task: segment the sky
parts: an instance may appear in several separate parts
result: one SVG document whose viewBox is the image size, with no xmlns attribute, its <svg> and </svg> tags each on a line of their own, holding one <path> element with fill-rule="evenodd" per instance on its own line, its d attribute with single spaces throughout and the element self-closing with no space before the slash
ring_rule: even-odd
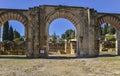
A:
<svg viewBox="0 0 120 76">
<path fill-rule="evenodd" d="M 0 8 L 19 9 L 29 9 L 29 8 L 41 5 L 61 5 L 72 6 L 85 7 L 92 8 L 98 11 L 99 12 L 114 13 L 120 13 L 120 0 L 0 0 Z M 51 34 L 55 32 L 57 32 L 58 36 L 59 35 L 65 32 L 66 28 L 69 29 L 75 29 L 74 25 L 68 20 L 64 19 L 57 19 L 53 21 L 50 25 L 49 33 Z M 14 29 L 16 29 L 21 33 L 19 34 L 24 35 L 24 26 L 19 22 L 12 21 L 11 20 L 10 25 L 12 25 Z"/>
</svg>

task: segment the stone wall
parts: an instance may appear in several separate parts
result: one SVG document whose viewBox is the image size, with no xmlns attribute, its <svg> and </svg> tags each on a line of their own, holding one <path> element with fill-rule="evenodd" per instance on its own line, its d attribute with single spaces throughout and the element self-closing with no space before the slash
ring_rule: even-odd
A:
<svg viewBox="0 0 120 76">
<path fill-rule="evenodd" d="M 16 42 L 12 41 L 2 41 L 4 42 L 0 42 L 0 54 L 3 55 L 13 55 L 11 54 L 15 55 L 19 55 L 20 54 L 25 55 L 26 54 L 27 46 L 26 48 L 26 43 L 23 41 Z"/>
<path fill-rule="evenodd" d="M 9 20 L 17 20 L 21 22 L 25 25 L 25 32 L 27 52 L 26 55 L 28 57 L 46 57 L 48 56 L 49 46 L 48 39 L 49 41 L 49 33 L 48 31 L 50 23 L 54 20 L 58 18 L 65 18 L 69 20 L 73 23 L 77 30 L 77 36 L 76 34 L 77 42 L 77 48 L 76 53 L 77 57 L 89 57 L 98 56 L 99 54 L 99 39 L 98 30 L 101 23 L 105 22 L 113 24 L 116 28 L 116 30 L 118 30 L 120 29 L 120 14 L 100 13 L 94 10 L 95 9 L 80 7 L 66 6 L 58 5 L 60 6 L 43 5 L 41 6 L 35 7 L 24 10 L 20 9 L 0 9 L 0 25 L 5 24 L 3 23 Z M 119 34 L 119 30 L 117 33 L 118 38 L 117 40 L 116 49 L 118 50 L 118 54 L 120 54 L 120 46 Z M 40 50 L 44 50 L 44 54 L 43 52 L 41 55 Z"/>
</svg>

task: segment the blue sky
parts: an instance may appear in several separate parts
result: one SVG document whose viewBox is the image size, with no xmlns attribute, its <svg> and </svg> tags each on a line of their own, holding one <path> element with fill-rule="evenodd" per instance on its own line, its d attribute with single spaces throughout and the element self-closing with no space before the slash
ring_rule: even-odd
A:
<svg viewBox="0 0 120 76">
<path fill-rule="evenodd" d="M 31 7 L 42 5 L 60 5 L 75 6 L 86 7 L 93 8 L 99 12 L 115 13 L 120 13 L 120 0 L 0 0 L 0 8 L 4 8 L 19 9 L 27 9 Z M 65 30 L 63 29 L 68 28 L 68 29 L 73 28 L 74 30 L 74 27 L 72 23 L 68 20 L 64 19 L 58 19 L 54 21 L 53 21 L 50 26 L 50 34 L 52 34 L 54 32 L 58 32 L 58 34 L 60 34 L 64 32 Z M 22 36 L 24 33 L 24 28 L 22 31 L 21 28 L 23 28 L 22 24 L 18 22 L 19 23 L 15 22 L 10 22 L 10 25 L 13 25 L 14 29 L 18 29 L 18 30 L 21 34 Z M 18 26 L 19 24 L 19 28 Z"/>
</svg>

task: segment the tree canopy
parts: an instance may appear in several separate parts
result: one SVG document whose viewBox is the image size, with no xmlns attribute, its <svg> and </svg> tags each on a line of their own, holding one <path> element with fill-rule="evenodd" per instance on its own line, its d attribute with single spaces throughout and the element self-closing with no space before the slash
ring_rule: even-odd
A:
<svg viewBox="0 0 120 76">
<path fill-rule="evenodd" d="M 115 34 L 115 30 L 116 31 L 114 27 L 112 27 L 114 26 L 107 23 L 104 23 L 104 25 L 100 27 L 99 31 L 99 35 L 100 35 L 113 34 Z"/>
<path fill-rule="evenodd" d="M 75 38 L 75 31 L 71 29 L 70 29 L 66 30 L 66 31 L 63 35 L 62 33 L 62 38 L 67 40 L 68 41 L 71 39 Z"/>
<path fill-rule="evenodd" d="M 12 26 L 10 26 L 9 31 L 9 39 L 11 42 L 14 38 L 13 30 Z"/>
<path fill-rule="evenodd" d="M 8 40 L 12 41 L 16 38 L 20 38 L 20 33 L 19 32 L 15 30 L 13 32 L 13 29 L 11 25 L 9 28 L 9 22 L 8 21 L 4 24 L 3 29 L 2 41 Z"/>
<path fill-rule="evenodd" d="M 5 40 L 9 40 L 9 25 L 8 21 L 4 23 L 3 29 L 3 33 L 2 40 L 4 41 Z"/>
</svg>

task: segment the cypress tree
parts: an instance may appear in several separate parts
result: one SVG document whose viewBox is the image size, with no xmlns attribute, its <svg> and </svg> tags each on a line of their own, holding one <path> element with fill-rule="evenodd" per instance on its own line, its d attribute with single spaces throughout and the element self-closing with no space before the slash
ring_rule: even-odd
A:
<svg viewBox="0 0 120 76">
<path fill-rule="evenodd" d="M 99 31 L 99 35 L 102 35 L 103 34 L 102 29 L 104 28 L 100 27 Z"/>
<path fill-rule="evenodd" d="M 115 34 L 116 30 L 115 29 L 112 25 L 109 27 L 109 34 Z"/>
<path fill-rule="evenodd" d="M 3 29 L 3 33 L 2 40 L 4 41 L 5 40 L 9 40 L 9 22 L 8 21 L 4 24 Z"/>
<path fill-rule="evenodd" d="M 52 40 L 54 44 L 55 43 L 57 42 L 57 36 L 55 32 L 54 33 L 52 36 Z"/>
<path fill-rule="evenodd" d="M 104 35 L 108 34 L 108 23 L 106 23 L 104 24 L 103 33 Z"/>
<path fill-rule="evenodd" d="M 14 40 L 16 38 L 20 38 L 20 33 L 18 31 L 14 30 Z"/>
<path fill-rule="evenodd" d="M 14 38 L 13 30 L 12 26 L 10 26 L 9 31 L 9 39 L 11 42 Z"/>
</svg>

